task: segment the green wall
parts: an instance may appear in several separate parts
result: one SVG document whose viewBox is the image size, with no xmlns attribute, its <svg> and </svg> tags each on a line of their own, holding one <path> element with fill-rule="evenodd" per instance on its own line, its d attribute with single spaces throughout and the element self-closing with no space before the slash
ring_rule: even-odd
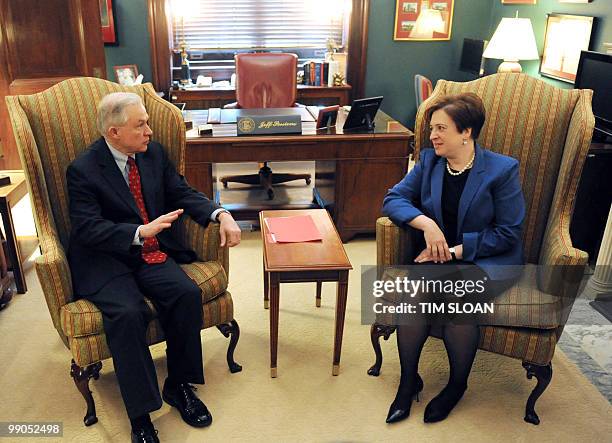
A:
<svg viewBox="0 0 612 443">
<path fill-rule="evenodd" d="M 115 23 L 117 28 L 119 44 L 118 46 L 105 46 L 105 51 L 107 71 L 107 78 L 112 81 L 116 81 L 113 66 L 120 65 L 136 64 L 138 68 L 138 72 L 144 75 L 144 82 L 148 82 L 152 81 L 152 74 L 150 50 L 150 43 L 147 26 L 147 0 L 114 0 L 115 14 Z"/>
<path fill-rule="evenodd" d="M 451 37 L 450 41 L 421 42 L 393 41 L 393 34 L 396 0 L 370 0 L 369 29 L 365 96 L 384 95 L 382 109 L 396 119 L 412 127 L 416 111 L 414 87 L 414 74 L 421 74 L 431 79 L 434 84 L 439 79 L 469 80 L 473 78 L 466 74 L 457 72 L 464 38 L 487 39 L 492 15 L 491 2 L 499 2 L 499 0 L 455 0 Z"/>
<path fill-rule="evenodd" d="M 491 36 L 502 17 L 513 17 L 518 10 L 519 17 L 530 18 L 533 26 L 538 48 L 541 56 L 543 48 L 546 23 L 546 14 L 551 13 L 559 13 L 592 16 L 597 17 L 591 43 L 591 49 L 598 52 L 605 52 L 603 42 L 612 42 L 612 0 L 594 0 L 587 4 L 574 4 L 560 3 L 556 0 L 538 0 L 536 5 L 502 5 L 500 1 L 494 1 L 494 6 L 491 28 Z M 563 88 L 573 88 L 572 84 L 538 75 L 539 61 L 521 61 L 523 71 L 533 76 L 541 78 L 550 83 Z M 496 69 L 500 62 L 487 64 L 487 69 Z"/>
</svg>

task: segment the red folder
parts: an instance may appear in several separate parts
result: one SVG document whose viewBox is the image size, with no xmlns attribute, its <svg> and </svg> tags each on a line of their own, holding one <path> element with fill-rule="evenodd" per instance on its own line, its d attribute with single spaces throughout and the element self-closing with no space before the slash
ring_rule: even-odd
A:
<svg viewBox="0 0 612 443">
<path fill-rule="evenodd" d="M 269 217 L 264 219 L 269 233 L 269 239 L 274 243 L 287 243 L 304 242 L 322 240 L 322 236 L 310 215 L 302 216 L 278 217 Z"/>
</svg>

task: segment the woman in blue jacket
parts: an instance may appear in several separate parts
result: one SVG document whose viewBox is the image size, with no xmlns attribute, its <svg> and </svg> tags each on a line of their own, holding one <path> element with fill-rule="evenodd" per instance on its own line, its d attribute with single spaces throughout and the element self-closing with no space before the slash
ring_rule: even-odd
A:
<svg viewBox="0 0 612 443">
<path fill-rule="evenodd" d="M 490 280 L 487 286 L 488 295 L 492 297 L 507 288 L 517 276 L 510 273 L 505 265 L 523 265 L 522 228 L 525 211 L 519 176 L 519 165 L 516 159 L 486 150 L 475 142 L 485 121 L 485 110 L 481 100 L 476 94 L 466 93 L 458 95 L 442 97 L 427 110 L 425 118 L 429 123 L 433 148 L 421 150 L 419 161 L 403 180 L 392 188 L 384 198 L 383 211 L 397 226 L 408 225 L 422 232 L 424 249 L 415 259 L 416 264 L 431 263 L 470 264 Z M 442 325 L 442 337 L 449 357 L 450 373 L 448 385 L 425 407 L 424 422 L 435 422 L 445 419 L 464 394 L 479 340 L 478 324 L 455 324 L 447 322 Z M 388 424 L 408 417 L 413 396 L 423 388 L 423 383 L 417 372 L 420 353 L 430 331 L 430 321 L 397 325 L 397 341 L 401 367 L 401 375 L 398 391 L 387 416 Z"/>
</svg>

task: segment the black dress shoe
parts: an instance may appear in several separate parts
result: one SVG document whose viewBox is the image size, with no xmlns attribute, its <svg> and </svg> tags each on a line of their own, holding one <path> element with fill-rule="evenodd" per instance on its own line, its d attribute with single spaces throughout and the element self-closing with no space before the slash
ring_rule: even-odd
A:
<svg viewBox="0 0 612 443">
<path fill-rule="evenodd" d="M 131 443 L 159 443 L 160 441 L 157 435 L 158 431 L 151 426 L 143 428 L 136 429 L 132 429 L 131 436 Z"/>
<path fill-rule="evenodd" d="M 391 405 L 386 419 L 386 423 L 394 423 L 403 420 L 409 416 L 413 397 L 416 396 L 417 402 L 419 401 L 418 394 L 423 390 L 423 381 L 417 372 L 414 384 L 409 395 L 402 395 L 398 389 L 395 399 Z"/>
<path fill-rule="evenodd" d="M 174 388 L 169 388 L 165 382 L 162 392 L 162 397 L 165 402 L 178 409 L 184 421 L 188 424 L 195 427 L 204 427 L 209 426 L 212 422 L 212 416 L 203 402 L 194 394 L 195 387 L 187 383 L 180 383 Z"/>
<path fill-rule="evenodd" d="M 429 423 L 438 422 L 446 419 L 452 410 L 458 403 L 462 397 L 467 387 L 466 385 L 462 386 L 453 385 L 449 384 L 435 397 L 430 402 L 426 407 L 424 414 L 424 422 Z"/>
</svg>

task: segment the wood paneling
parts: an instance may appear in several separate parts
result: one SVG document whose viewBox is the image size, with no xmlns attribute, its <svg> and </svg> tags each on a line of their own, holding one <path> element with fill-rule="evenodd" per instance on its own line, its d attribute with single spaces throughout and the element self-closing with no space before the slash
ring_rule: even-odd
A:
<svg viewBox="0 0 612 443">
<path fill-rule="evenodd" d="M 76 76 L 92 76 L 104 78 L 106 72 L 104 51 L 100 29 L 99 0 L 0 0 L 0 94 L 0 143 L 2 143 L 2 158 L 0 169 L 17 169 L 21 167 L 6 110 L 4 97 L 8 95 L 37 93 L 65 79 Z"/>
<path fill-rule="evenodd" d="M 350 27 L 350 34 L 348 46 L 347 79 L 347 83 L 352 86 L 352 99 L 364 98 L 365 88 L 367 57 L 368 27 L 368 22 L 369 6 L 370 0 L 353 0 L 353 6 Z"/>
<path fill-rule="evenodd" d="M 170 11 L 170 6 L 167 0 L 148 0 L 148 27 L 150 39 L 153 84 L 156 90 L 166 92 L 170 89 L 172 80 L 171 63 L 172 59 L 171 46 L 172 39 L 170 15 L 166 11 Z"/>
</svg>

